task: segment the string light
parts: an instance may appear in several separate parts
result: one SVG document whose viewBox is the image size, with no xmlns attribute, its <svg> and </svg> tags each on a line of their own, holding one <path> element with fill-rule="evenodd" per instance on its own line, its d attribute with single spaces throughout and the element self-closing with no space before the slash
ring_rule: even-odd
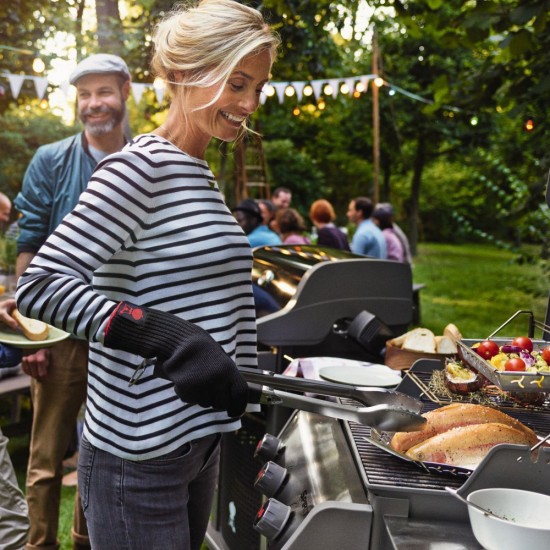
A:
<svg viewBox="0 0 550 550">
<path fill-rule="evenodd" d="M 295 116 L 299 116 L 301 112 L 301 110 L 297 106 L 293 108 L 292 114 Z"/>
<path fill-rule="evenodd" d="M 290 85 L 285 88 L 285 92 L 284 92 L 287 97 L 291 97 L 295 95 L 295 89 Z"/>
<path fill-rule="evenodd" d="M 345 83 L 343 83 L 340 88 L 340 92 L 345 95 L 349 94 L 350 90 L 348 85 Z"/>
<path fill-rule="evenodd" d="M 37 73 L 42 73 L 45 69 L 45 65 L 41 58 L 36 58 L 33 60 L 32 67 L 33 71 Z"/>
<path fill-rule="evenodd" d="M 330 84 L 326 84 L 323 89 L 323 93 L 328 96 L 333 94 L 334 91 L 331 85 Z"/>
<path fill-rule="evenodd" d="M 359 93 L 359 94 L 364 92 L 366 89 L 365 85 L 361 82 L 358 82 L 355 87 L 355 91 Z"/>
<path fill-rule="evenodd" d="M 311 85 L 306 85 L 303 90 L 303 95 L 308 97 L 312 95 L 313 93 L 313 89 Z"/>
<path fill-rule="evenodd" d="M 382 87 L 385 83 L 383 78 L 379 77 L 376 77 L 373 82 L 375 83 L 373 84 L 379 88 Z"/>
<path fill-rule="evenodd" d="M 275 93 L 275 88 L 270 84 L 268 84 L 264 86 L 262 91 L 264 92 L 267 97 L 272 97 Z"/>
</svg>

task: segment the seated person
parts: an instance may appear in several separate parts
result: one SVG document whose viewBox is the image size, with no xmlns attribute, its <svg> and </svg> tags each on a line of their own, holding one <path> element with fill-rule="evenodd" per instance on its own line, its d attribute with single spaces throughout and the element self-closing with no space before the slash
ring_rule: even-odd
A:
<svg viewBox="0 0 550 550">
<path fill-rule="evenodd" d="M 281 240 L 279 236 L 266 225 L 263 223 L 262 212 L 257 202 L 252 199 L 244 199 L 237 204 L 233 211 L 235 218 L 247 236 L 252 248 L 263 246 L 272 246 L 281 244 Z"/>
<path fill-rule="evenodd" d="M 280 234 L 284 244 L 311 244 L 310 240 L 304 233 L 306 229 L 302 216 L 294 208 L 289 208 L 282 210 L 278 210 L 275 216 L 274 229 Z"/>
</svg>

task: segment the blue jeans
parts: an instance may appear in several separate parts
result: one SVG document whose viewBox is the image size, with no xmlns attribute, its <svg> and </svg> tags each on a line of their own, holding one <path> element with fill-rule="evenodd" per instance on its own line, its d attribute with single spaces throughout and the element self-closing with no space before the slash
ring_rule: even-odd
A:
<svg viewBox="0 0 550 550">
<path fill-rule="evenodd" d="M 122 459 L 94 447 L 83 436 L 79 455 L 78 480 L 84 513 L 87 521 L 90 540 L 93 550 L 200 550 L 207 527 L 218 476 L 220 448 L 220 435 L 212 435 L 191 442 L 164 456 L 144 461 L 133 461 Z"/>
</svg>

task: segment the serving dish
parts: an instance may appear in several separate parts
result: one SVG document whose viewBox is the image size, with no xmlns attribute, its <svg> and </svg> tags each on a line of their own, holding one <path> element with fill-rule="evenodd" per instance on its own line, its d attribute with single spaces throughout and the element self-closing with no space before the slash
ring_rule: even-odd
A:
<svg viewBox="0 0 550 550">
<path fill-rule="evenodd" d="M 479 543 L 487 550 L 545 550 L 550 547 L 550 496 L 536 492 L 506 488 L 487 488 L 471 492 L 467 497 L 468 501 L 501 516 L 502 519 L 486 514 L 472 506 L 468 506 L 468 510 L 470 521 L 474 535 Z"/>
<path fill-rule="evenodd" d="M 500 371 L 479 355 L 476 352 L 471 346 L 475 343 L 482 340 L 465 339 L 457 342 L 458 348 L 458 354 L 463 361 L 484 376 L 502 390 L 516 392 L 543 392 L 550 391 L 550 371 L 546 372 L 542 371 L 532 372 L 520 371 Z M 491 339 L 500 346 L 509 344 L 513 338 L 496 337 Z M 535 350 L 541 349 L 548 345 L 548 341 L 533 339 L 532 341 Z"/>
</svg>

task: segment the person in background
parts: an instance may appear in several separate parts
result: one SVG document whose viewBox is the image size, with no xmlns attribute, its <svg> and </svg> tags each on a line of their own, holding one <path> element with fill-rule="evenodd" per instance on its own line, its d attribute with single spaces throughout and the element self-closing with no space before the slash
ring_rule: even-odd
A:
<svg viewBox="0 0 550 550">
<path fill-rule="evenodd" d="M 268 81 L 279 40 L 258 11 L 233 0 L 204 0 L 191 4 L 177 4 L 156 27 L 152 37 L 151 73 L 165 81 L 171 100 L 165 122 L 150 133 L 137 136 L 120 152 L 111 155 L 98 165 L 78 203 L 46 241 L 18 282 L 16 303 L 23 314 L 47 322 L 89 342 L 88 389 L 84 428 L 79 451 L 78 480 L 93 550 L 132 549 L 199 550 L 206 530 L 218 477 L 221 434 L 238 430 L 249 399 L 249 387 L 236 366 L 257 367 L 256 321 L 251 283 L 252 253 L 248 240 L 227 206 L 204 155 L 213 137 L 229 143 L 245 136 L 247 119 L 259 108 L 262 89 Z"/>
<path fill-rule="evenodd" d="M 8 196 L 1 192 L 0 193 L 0 227 L 4 233 L 6 227 L 7 227 L 10 220 L 11 211 L 12 209 L 12 205 L 11 201 Z"/>
<path fill-rule="evenodd" d="M 348 208 L 347 215 L 350 222 L 356 224 L 357 228 L 351 242 L 350 248 L 353 253 L 383 259 L 387 258 L 386 242 L 381 230 L 374 223 L 371 218 L 373 210 L 373 203 L 368 197 L 358 197 L 350 201 Z"/>
<path fill-rule="evenodd" d="M 258 199 L 257 202 L 260 208 L 262 215 L 263 224 L 269 227 L 275 215 L 277 209 L 271 200 L 265 199 Z"/>
<path fill-rule="evenodd" d="M 260 246 L 274 246 L 282 243 L 279 236 L 266 225 L 263 222 L 262 212 L 258 203 L 252 199 L 244 199 L 233 209 L 233 213 L 237 221 L 247 236 L 251 247 L 254 248 Z"/>
<path fill-rule="evenodd" d="M 382 231 L 386 242 L 387 254 L 387 259 L 401 262 L 405 262 L 405 254 L 403 244 L 397 235 L 394 230 L 392 221 L 393 217 L 393 209 L 388 208 L 387 203 L 380 203 L 373 209 L 372 218 L 374 222 Z"/>
<path fill-rule="evenodd" d="M 336 217 L 332 204 L 328 201 L 324 199 L 320 199 L 313 202 L 310 208 L 309 216 L 312 222 L 317 229 L 317 244 L 321 246 L 326 246 L 338 249 L 350 251 L 350 249 L 346 234 L 340 229 L 333 224 Z"/>
<path fill-rule="evenodd" d="M 284 187 L 277 187 L 272 194 L 271 201 L 275 206 L 276 210 L 289 208 L 291 203 L 292 197 L 292 193 L 288 188 Z"/>
<path fill-rule="evenodd" d="M 301 215 L 293 208 L 279 209 L 275 216 L 274 227 L 281 236 L 283 244 L 311 244 L 309 237 L 305 236 L 304 233 L 306 229 L 304 221 Z"/>
<path fill-rule="evenodd" d="M 404 262 L 405 262 L 411 265 L 413 264 L 413 258 L 408 238 L 404 231 L 401 228 L 395 221 L 394 207 L 390 203 L 386 202 L 387 203 L 380 203 L 376 206 L 382 208 L 390 214 L 391 218 L 392 227 L 394 232 L 399 239 L 403 248 L 404 254 Z"/>
<path fill-rule="evenodd" d="M 28 509 L 24 494 L 19 487 L 11 459 L 7 450 L 8 438 L 4 436 L 0 428 L 0 548 L 7 550 L 20 550 L 25 547 L 27 539 L 29 526 Z M 19 365 L 21 358 L 21 350 L 0 345 L 0 379 L 4 370 L 11 370 L 14 364 Z M 10 315 L 15 307 L 15 300 L 9 299 L 0 301 L 0 321 L 13 329 L 17 329 L 18 325 Z"/>
<path fill-rule="evenodd" d="M 69 77 L 69 82 L 76 86 L 78 115 L 84 126 L 84 131 L 66 139 L 42 146 L 37 151 L 26 170 L 21 191 L 13 202 L 20 214 L 18 225 L 16 276 L 20 276 L 32 262 L 41 246 L 76 204 L 98 162 L 125 146 L 124 121 L 130 89 L 130 74 L 126 64 L 120 57 L 108 54 L 96 54 L 82 60 Z M 26 550 L 57 548 L 60 496 L 64 458 L 76 432 L 77 417 L 86 397 L 88 345 L 83 338 L 71 338 L 46 349 L 40 349 L 23 357 L 22 369 L 32 377 L 31 388 L 33 415 L 26 490 L 31 525 Z M 90 548 L 86 524 L 77 489 L 72 534 L 74 548 Z"/>
</svg>

